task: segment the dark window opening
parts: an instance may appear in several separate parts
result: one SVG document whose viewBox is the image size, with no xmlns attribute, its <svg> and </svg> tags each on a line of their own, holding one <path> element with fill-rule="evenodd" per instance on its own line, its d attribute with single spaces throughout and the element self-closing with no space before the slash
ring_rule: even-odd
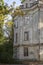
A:
<svg viewBox="0 0 43 65">
<path fill-rule="evenodd" d="M 28 48 L 26 46 L 24 49 L 24 56 L 28 56 Z"/>
<path fill-rule="evenodd" d="M 18 40 L 18 34 L 16 32 L 16 44 Z"/>
<path fill-rule="evenodd" d="M 24 5 L 19 5 L 21 6 L 19 7 L 23 9 L 24 7 Z"/>
<path fill-rule="evenodd" d="M 28 3 L 26 3 L 26 9 L 28 7 Z"/>
</svg>

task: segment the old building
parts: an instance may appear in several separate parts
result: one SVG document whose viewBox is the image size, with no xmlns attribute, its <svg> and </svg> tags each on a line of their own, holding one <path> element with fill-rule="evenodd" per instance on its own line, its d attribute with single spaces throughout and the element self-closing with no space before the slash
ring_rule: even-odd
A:
<svg viewBox="0 0 43 65">
<path fill-rule="evenodd" d="M 15 26 L 14 29 L 14 38 L 13 51 L 13 56 L 15 59 L 26 60 L 38 60 L 36 61 L 41 60 L 43 59 L 43 23 L 42 25 L 43 21 L 43 14 L 42 16 L 43 13 L 41 7 L 41 5 L 39 5 L 39 1 L 37 0 L 25 0 L 20 7 L 23 12 L 26 13 L 24 16 L 17 16 L 14 21 Z"/>
</svg>

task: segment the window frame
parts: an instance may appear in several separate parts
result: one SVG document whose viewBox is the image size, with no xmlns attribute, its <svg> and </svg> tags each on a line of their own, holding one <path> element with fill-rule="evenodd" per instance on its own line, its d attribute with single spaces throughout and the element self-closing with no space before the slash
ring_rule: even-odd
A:
<svg viewBox="0 0 43 65">
<path fill-rule="evenodd" d="M 29 16 L 25 16 L 25 25 L 29 24 L 30 21 L 30 17 Z"/>
<path fill-rule="evenodd" d="M 29 39 L 29 31 L 25 31 L 24 34 L 24 41 L 28 41 Z"/>
</svg>

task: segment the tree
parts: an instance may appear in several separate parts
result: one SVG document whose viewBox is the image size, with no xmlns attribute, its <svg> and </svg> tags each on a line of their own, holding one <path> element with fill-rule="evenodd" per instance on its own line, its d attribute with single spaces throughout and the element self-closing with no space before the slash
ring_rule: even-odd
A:
<svg viewBox="0 0 43 65">
<path fill-rule="evenodd" d="M 9 8 L 8 6 L 4 5 L 4 1 L 2 0 L 0 0 L 0 4 L 1 2 L 0 7 L 0 42 L 1 44 L 4 40 L 4 38 L 2 42 L 2 38 L 4 37 L 3 26 L 5 19 L 8 14 L 12 14 L 11 13 L 13 9 L 14 8 Z"/>
<path fill-rule="evenodd" d="M 21 4 L 22 3 L 26 0 L 21 0 Z"/>
<path fill-rule="evenodd" d="M 3 8 L 3 4 L 4 6 L 3 0 L 0 0 L 0 5 L 1 3 L 0 8 L 0 43 L 2 43 L 3 37 L 2 39 L 3 33 L 3 28 L 2 30 L 4 20 L 4 16 L 2 12 L 1 14 L 1 12 Z"/>
<path fill-rule="evenodd" d="M 1 2 L 0 7 L 0 62 L 4 62 L 2 61 L 7 62 L 8 59 L 9 61 L 9 57 L 10 59 L 12 55 L 11 56 L 12 51 L 12 47 L 10 43 L 9 45 L 9 43 L 8 39 L 9 40 L 6 36 L 5 38 L 3 28 L 5 17 L 6 19 L 7 14 L 10 14 L 10 11 L 12 11 L 10 7 L 10 10 L 8 7 L 4 5 L 4 1 L 2 0 L 0 0 L 0 4 Z M 11 26 L 6 30 L 7 31 Z M 7 25 L 9 26 L 8 23 Z M 10 22 L 9 24 L 11 24 Z M 6 60 L 4 60 L 5 58 Z M 10 31 L 10 30 L 9 29 L 9 31 Z M 11 50 L 10 51 L 10 49 L 11 49 Z"/>
<path fill-rule="evenodd" d="M 10 7 L 9 7 L 6 5 L 4 5 L 4 1 L 2 0 L 0 0 L 0 3 L 2 3 L 0 6 L 0 62 L 8 62 L 6 63 L 10 62 L 13 56 L 13 47 L 14 35 L 14 18 L 19 15 L 21 16 L 22 15 L 23 17 L 24 13 L 18 6 L 15 10 L 14 6 Z M 12 16 L 12 20 L 9 21 L 7 18 L 7 22 L 5 24 L 6 29 L 3 29 L 4 21 L 8 14 Z M 8 37 L 4 36 L 4 32 L 6 32 L 8 35 Z M 15 3 L 14 1 L 13 6 Z"/>
</svg>

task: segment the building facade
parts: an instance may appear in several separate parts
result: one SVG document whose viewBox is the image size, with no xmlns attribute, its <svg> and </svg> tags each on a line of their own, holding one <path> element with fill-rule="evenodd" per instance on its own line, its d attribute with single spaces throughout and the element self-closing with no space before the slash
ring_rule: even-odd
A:
<svg viewBox="0 0 43 65">
<path fill-rule="evenodd" d="M 40 6 L 39 8 L 40 4 L 39 6 L 39 1 L 37 0 L 25 0 L 25 3 L 24 1 L 20 7 L 23 12 L 26 13 L 24 16 L 20 16 L 22 15 L 16 17 L 14 21 L 15 26 L 14 29 L 14 38 L 13 51 L 13 58 L 23 60 L 38 60 L 36 61 L 40 60 L 43 60 L 43 23 L 42 25 L 43 21 L 43 17 L 42 13 L 43 15 L 43 10 L 41 8 Z"/>
</svg>

